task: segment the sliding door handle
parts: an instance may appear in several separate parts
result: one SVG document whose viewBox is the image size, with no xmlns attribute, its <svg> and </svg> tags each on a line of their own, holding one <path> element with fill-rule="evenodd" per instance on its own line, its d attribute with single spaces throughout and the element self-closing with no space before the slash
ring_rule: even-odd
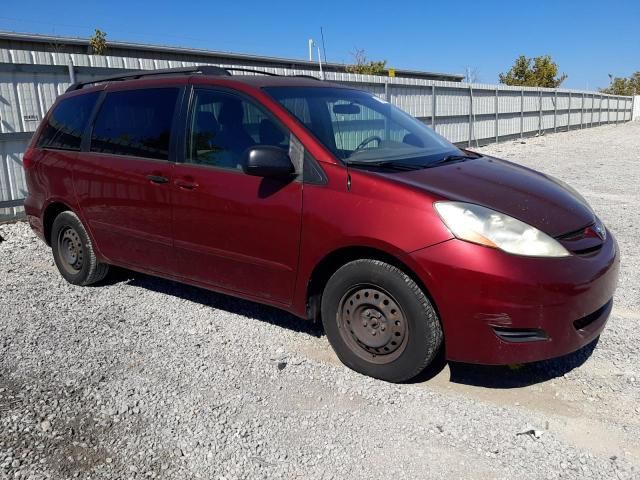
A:
<svg viewBox="0 0 640 480">
<path fill-rule="evenodd" d="M 155 183 L 159 184 L 163 184 L 168 183 L 169 179 L 166 177 L 159 175 L 147 175 L 146 178 L 152 182 Z"/>
</svg>

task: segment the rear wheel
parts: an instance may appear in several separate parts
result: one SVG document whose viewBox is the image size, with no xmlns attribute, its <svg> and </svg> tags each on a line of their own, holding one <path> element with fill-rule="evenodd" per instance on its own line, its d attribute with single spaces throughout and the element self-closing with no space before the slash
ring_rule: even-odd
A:
<svg viewBox="0 0 640 480">
<path fill-rule="evenodd" d="M 397 267 L 378 260 L 363 259 L 348 263 L 336 271 L 328 281 L 322 297 L 322 315 L 325 331 L 332 346 L 343 363 L 354 370 L 363 374 L 392 382 L 406 381 L 418 375 L 435 357 L 442 343 L 442 331 L 435 311 L 427 296 L 414 280 Z"/>
<path fill-rule="evenodd" d="M 109 266 L 98 261 L 87 232 L 76 214 L 70 211 L 64 211 L 57 216 L 53 222 L 51 236 L 51 244 L 55 263 L 62 276 L 69 282 L 75 285 L 90 285 L 103 279 L 109 273 Z"/>
</svg>

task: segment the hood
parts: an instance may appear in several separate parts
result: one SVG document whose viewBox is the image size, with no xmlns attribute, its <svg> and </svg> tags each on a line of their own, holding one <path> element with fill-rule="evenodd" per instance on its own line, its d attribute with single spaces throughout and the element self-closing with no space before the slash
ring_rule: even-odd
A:
<svg viewBox="0 0 640 480">
<path fill-rule="evenodd" d="M 555 237 L 579 230 L 593 223 L 595 219 L 592 210 L 581 198 L 564 187 L 557 180 L 528 168 L 506 161 L 489 157 L 481 158 L 424 169 L 384 175 L 416 188 L 421 189 L 449 200 L 473 203 L 504 213 L 535 227 L 551 236 Z"/>
</svg>

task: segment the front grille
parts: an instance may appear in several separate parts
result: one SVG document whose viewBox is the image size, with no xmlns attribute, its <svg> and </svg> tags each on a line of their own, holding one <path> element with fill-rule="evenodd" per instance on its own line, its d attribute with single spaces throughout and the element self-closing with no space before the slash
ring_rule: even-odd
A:
<svg viewBox="0 0 640 480">
<path fill-rule="evenodd" d="M 611 300 L 594 312 L 573 322 L 573 324 L 576 330 L 580 330 L 584 329 L 596 321 L 605 313 L 607 309 L 611 308 L 612 300 Z"/>
<path fill-rule="evenodd" d="M 569 251 L 577 255 L 588 255 L 598 252 L 602 247 L 604 243 L 603 239 L 598 234 L 595 229 L 595 223 L 584 228 L 556 237 L 557 240 Z"/>
</svg>

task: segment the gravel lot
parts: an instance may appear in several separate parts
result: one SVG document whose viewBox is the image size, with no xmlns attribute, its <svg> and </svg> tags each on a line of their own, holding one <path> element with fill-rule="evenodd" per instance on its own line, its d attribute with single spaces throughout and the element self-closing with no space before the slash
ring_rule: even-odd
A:
<svg viewBox="0 0 640 480">
<path fill-rule="evenodd" d="M 0 478 L 201 478 L 205 479 L 284 478 L 326 479 L 415 478 L 549 478 L 640 478 L 640 241 L 640 122 L 571 132 L 495 145 L 480 150 L 527 165 L 561 178 L 581 191 L 617 236 L 623 257 L 620 285 L 612 318 L 598 344 L 561 359 L 515 369 L 449 365 L 410 385 L 391 385 L 358 375 L 340 365 L 319 328 L 277 310 L 134 273 L 122 272 L 100 287 L 74 287 L 64 282 L 56 270 L 49 249 L 22 223 L 0 226 L 0 359 Z"/>
</svg>

